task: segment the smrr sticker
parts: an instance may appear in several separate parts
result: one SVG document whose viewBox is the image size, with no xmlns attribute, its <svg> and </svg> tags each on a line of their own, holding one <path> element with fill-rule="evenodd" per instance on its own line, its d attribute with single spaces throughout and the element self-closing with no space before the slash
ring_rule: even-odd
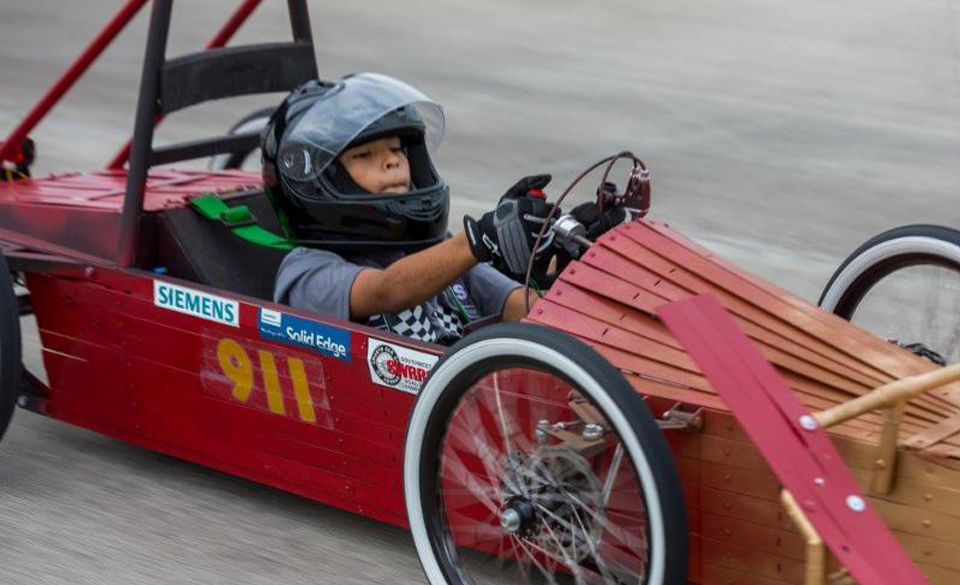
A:
<svg viewBox="0 0 960 585">
<path fill-rule="evenodd" d="M 367 360 L 371 381 L 380 385 L 415 394 L 419 392 L 423 382 L 439 358 L 437 356 L 370 338 L 368 342 Z"/>
</svg>

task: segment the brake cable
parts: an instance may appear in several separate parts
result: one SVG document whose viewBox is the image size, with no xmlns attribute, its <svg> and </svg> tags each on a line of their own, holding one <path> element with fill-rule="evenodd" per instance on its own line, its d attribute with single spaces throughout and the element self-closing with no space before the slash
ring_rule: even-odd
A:
<svg viewBox="0 0 960 585">
<path fill-rule="evenodd" d="M 642 160 L 629 151 L 622 151 L 616 154 L 606 157 L 595 163 L 579 174 L 566 188 L 554 204 L 544 221 L 533 247 L 534 251 L 538 250 L 547 232 L 555 228 L 553 219 L 565 198 L 581 180 L 596 169 L 606 164 L 597 192 L 597 208 L 601 218 L 607 198 L 615 206 L 626 206 L 631 203 L 636 204 L 637 217 L 643 217 L 649 211 L 650 199 L 650 187 L 649 172 Z M 632 160 L 633 166 L 623 194 L 617 194 L 615 187 L 611 190 L 605 187 L 611 184 L 606 181 L 616 161 L 626 159 Z M 526 271 L 524 285 L 524 300 L 525 312 L 530 313 L 529 294 L 533 266 L 537 257 L 532 253 Z M 585 237 L 569 230 L 570 238 L 587 249 L 594 243 Z"/>
</svg>

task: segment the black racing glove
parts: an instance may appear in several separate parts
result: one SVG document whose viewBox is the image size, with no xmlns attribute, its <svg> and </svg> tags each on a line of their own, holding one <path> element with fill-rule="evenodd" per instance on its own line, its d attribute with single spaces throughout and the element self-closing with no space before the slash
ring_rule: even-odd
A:
<svg viewBox="0 0 960 585">
<path fill-rule="evenodd" d="M 600 215 L 595 202 L 586 202 L 575 207 L 570 214 L 586 228 L 586 236 L 589 240 L 593 241 L 611 229 L 628 221 L 631 217 L 628 211 L 621 207 L 615 207 L 609 208 Z"/>
<path fill-rule="evenodd" d="M 551 175 L 536 175 L 522 178 L 502 196 L 496 209 L 483 215 L 479 221 L 470 216 L 464 216 L 464 228 L 471 251 L 479 262 L 492 262 L 497 268 L 516 275 L 524 275 L 531 258 L 549 246 L 549 239 L 542 243 L 540 250 L 534 251 L 533 247 L 545 220 L 553 206 L 546 202 L 541 191 L 550 181 Z"/>
</svg>

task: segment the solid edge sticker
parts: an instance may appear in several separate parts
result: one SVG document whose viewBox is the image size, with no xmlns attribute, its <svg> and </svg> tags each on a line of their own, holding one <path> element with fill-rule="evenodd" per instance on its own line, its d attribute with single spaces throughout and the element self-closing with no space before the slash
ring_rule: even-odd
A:
<svg viewBox="0 0 960 585">
<path fill-rule="evenodd" d="M 308 349 L 315 351 L 326 357 L 331 357 L 349 363 L 351 359 L 351 331 L 316 322 L 289 314 L 260 307 L 258 319 L 258 329 L 262 339 L 278 342 Z"/>
</svg>

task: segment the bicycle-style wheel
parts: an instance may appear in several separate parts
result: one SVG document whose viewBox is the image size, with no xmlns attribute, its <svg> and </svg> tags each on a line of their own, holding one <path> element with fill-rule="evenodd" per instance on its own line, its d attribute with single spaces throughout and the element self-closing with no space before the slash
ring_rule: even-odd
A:
<svg viewBox="0 0 960 585">
<path fill-rule="evenodd" d="M 640 396 L 604 358 L 580 342 L 560 332 L 529 324 L 504 324 L 488 327 L 458 343 L 431 373 L 412 412 L 407 435 L 404 468 L 407 511 L 420 559 L 431 585 L 501 583 L 684 584 L 687 564 L 687 529 L 679 478 L 665 439 Z"/>
<path fill-rule="evenodd" d="M 20 305 L 13 288 L 13 282 L 5 258 L 0 253 L 0 439 L 2 439 L 9 423 L 20 392 L 21 360 L 21 338 L 19 316 Z"/>
<path fill-rule="evenodd" d="M 960 231 L 944 227 L 927 225 L 911 225 L 890 230 L 871 239 L 854 251 L 841 265 L 830 279 L 820 298 L 820 306 L 883 338 L 891 341 L 939 363 L 960 363 Z"/>
</svg>

